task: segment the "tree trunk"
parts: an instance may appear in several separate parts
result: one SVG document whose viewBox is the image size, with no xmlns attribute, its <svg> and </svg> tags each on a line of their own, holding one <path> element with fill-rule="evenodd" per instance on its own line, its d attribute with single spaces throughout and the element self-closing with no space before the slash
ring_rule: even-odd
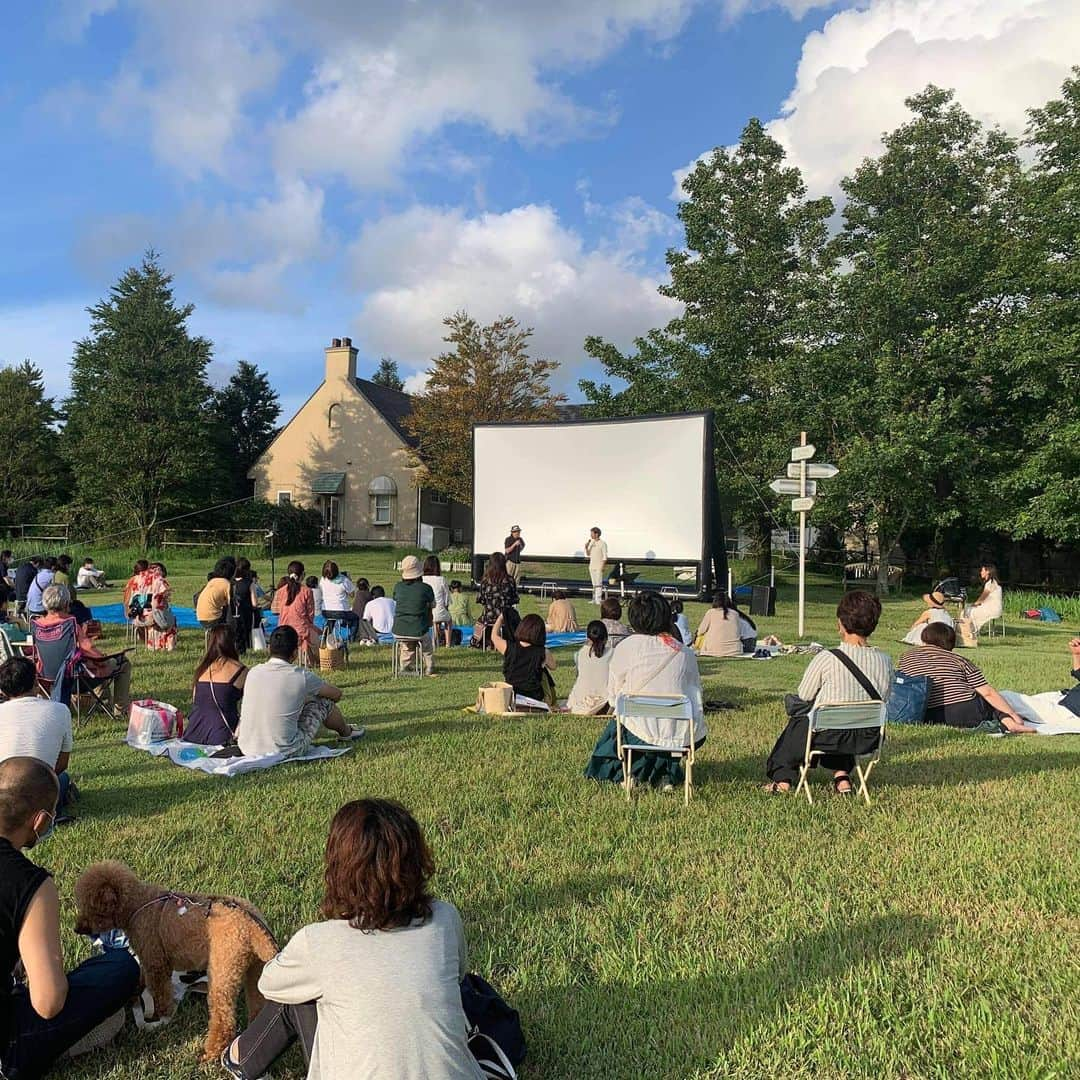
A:
<svg viewBox="0 0 1080 1080">
<path fill-rule="evenodd" d="M 770 574 L 772 563 L 772 517 L 762 514 L 755 519 L 755 545 L 757 552 L 757 575 L 766 577 Z"/>
</svg>

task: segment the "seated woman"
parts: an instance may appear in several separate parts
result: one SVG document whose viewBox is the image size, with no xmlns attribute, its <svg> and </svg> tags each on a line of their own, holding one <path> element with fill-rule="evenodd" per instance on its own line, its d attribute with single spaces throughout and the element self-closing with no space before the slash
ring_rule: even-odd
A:
<svg viewBox="0 0 1080 1080">
<path fill-rule="evenodd" d="M 979 669 L 967 659 L 955 654 L 956 636 L 954 628 L 941 622 L 932 622 L 922 632 L 922 646 L 903 655 L 898 664 L 903 674 L 929 677 L 929 689 L 925 722 L 996 734 L 1003 732 L 1028 733 L 1032 731 L 996 689 L 989 684 Z"/>
<path fill-rule="evenodd" d="M 696 650 L 699 656 L 724 657 L 740 656 L 743 652 L 742 634 L 737 611 L 725 592 L 717 592 L 714 596 L 711 608 L 706 612 L 698 629 Z"/>
<path fill-rule="evenodd" d="M 454 627 L 463 629 L 473 625 L 471 605 L 469 598 L 463 591 L 462 584 L 459 580 L 452 580 L 450 584 L 450 590 L 449 611 Z"/>
<path fill-rule="evenodd" d="M 631 634 L 630 629 L 621 621 L 623 613 L 622 606 L 618 598 L 611 596 L 602 601 L 600 611 L 601 620 L 607 629 L 610 643 L 614 647 Z"/>
<path fill-rule="evenodd" d="M 164 564 L 157 562 L 149 564 L 150 581 L 149 603 L 138 623 L 146 629 L 146 642 L 148 649 L 156 651 L 173 651 L 176 645 L 177 633 L 177 622 L 170 605 L 171 597 L 171 587 L 168 582 Z"/>
<path fill-rule="evenodd" d="M 196 617 L 203 629 L 209 629 L 226 622 L 228 618 L 232 591 L 232 581 L 236 571 L 236 560 L 229 555 L 218 560 L 208 579 L 207 583 L 199 593 L 196 600 Z"/>
<path fill-rule="evenodd" d="M 206 651 L 195 671 L 192 695 L 193 704 L 185 728 L 184 741 L 206 745 L 221 746 L 231 745 L 236 741 L 243 687 L 248 669 L 240 662 L 233 635 L 228 627 L 218 626 L 209 631 Z"/>
<path fill-rule="evenodd" d="M 449 586 L 442 575 L 440 560 L 433 554 L 426 557 L 423 566 L 423 582 L 432 588 L 435 598 L 435 606 L 432 616 L 435 634 L 439 635 L 446 646 L 451 646 L 453 624 L 449 608 L 450 600 Z"/>
<path fill-rule="evenodd" d="M 418 823 L 402 805 L 386 800 L 364 799 L 343 805 L 332 822 L 325 852 L 325 890 L 320 911 L 324 921 L 304 926 L 263 970 L 258 986 L 268 1003 L 253 1022 L 222 1054 L 222 1066 L 237 1080 L 261 1078 L 298 1038 L 309 1076 L 327 1080 L 353 1080 L 357 1077 L 422 1077 L 443 1080 L 483 1080 L 483 1073 L 469 1050 L 459 982 L 467 971 L 465 938 L 459 914 L 451 904 L 433 899 L 427 888 L 434 864 Z"/>
<path fill-rule="evenodd" d="M 619 694 L 684 695 L 691 702 L 694 746 L 702 745 L 706 737 L 701 680 L 695 654 L 672 636 L 672 615 L 669 601 L 655 592 L 641 592 L 629 604 L 629 620 L 634 632 L 614 649 L 609 665 L 608 700 L 614 709 Z M 667 792 L 683 782 L 683 766 L 679 759 L 663 753 L 640 753 L 633 756 L 632 775 L 635 783 L 653 785 Z M 612 720 L 606 727 L 595 747 L 584 774 L 588 778 L 616 783 L 623 782 L 623 766 L 617 750 L 616 722 Z M 627 717 L 624 723 L 624 742 L 655 744 L 663 735 L 650 720 Z"/>
<path fill-rule="evenodd" d="M 337 563 L 328 559 L 323 565 L 321 578 L 319 584 L 322 602 L 322 612 L 325 619 L 335 621 L 348 628 L 350 640 L 356 640 L 360 618 L 352 609 L 352 600 L 357 588 L 346 575 L 341 574 Z"/>
<path fill-rule="evenodd" d="M 1001 618 L 1003 611 L 1003 596 L 1002 589 L 997 577 L 997 567 L 992 563 L 982 563 L 979 573 L 983 586 L 980 595 L 974 603 L 965 608 L 964 615 L 972 619 L 977 635 L 989 621 Z"/>
<path fill-rule="evenodd" d="M 567 701 L 567 711 L 581 715 L 592 715 L 609 712 L 608 685 L 610 664 L 614 648 L 609 639 L 607 628 L 601 620 L 593 620 L 587 625 L 586 634 L 588 641 L 575 655 L 576 678 Z"/>
<path fill-rule="evenodd" d="M 674 625 L 683 644 L 689 647 L 693 647 L 693 639 L 688 618 L 685 613 L 682 601 L 678 600 L 671 601 Z"/>
<path fill-rule="evenodd" d="M 737 614 L 738 618 L 739 633 L 743 653 L 752 653 L 756 650 L 758 633 L 756 625 L 752 619 L 733 604 L 733 607 Z"/>
<path fill-rule="evenodd" d="M 100 624 L 95 631 L 91 622 L 79 625 L 70 613 L 71 593 L 66 586 L 51 585 L 42 593 L 46 614 L 34 620 L 33 626 L 42 628 L 55 627 L 68 621 L 74 624 L 75 641 L 86 672 L 92 679 L 105 679 L 115 674 L 116 678 L 112 684 L 112 704 L 115 709 L 126 714 L 130 704 L 130 684 L 132 668 L 124 653 L 106 654 L 97 649 L 92 635 L 100 633 Z M 62 696 L 66 705 L 70 700 L 70 684 Z"/>
<path fill-rule="evenodd" d="M 763 790 L 769 795 L 790 792 L 796 782 L 805 756 L 810 706 L 887 700 L 894 680 L 893 663 L 888 654 L 868 644 L 868 639 L 877 627 L 881 614 L 881 604 L 878 598 L 862 590 L 853 590 L 842 597 L 837 609 L 837 624 L 841 641 L 838 649 L 821 651 L 812 658 L 803 675 L 796 696 L 788 695 L 784 702 L 789 714 L 788 724 L 777 740 L 765 766 L 770 781 Z M 848 797 L 854 793 L 850 777 L 857 755 L 874 750 L 877 744 L 877 729 L 871 739 L 857 730 L 823 733 L 832 752 L 814 758 L 815 765 L 832 770 L 834 791 Z M 873 691 L 872 696 L 863 684 L 864 680 Z"/>
<path fill-rule="evenodd" d="M 558 633 L 577 632 L 579 628 L 575 610 L 565 591 L 560 590 L 555 592 L 546 617 L 546 628 L 548 633 Z"/>
<path fill-rule="evenodd" d="M 273 600 L 272 609 L 278 616 L 278 626 L 291 626 L 296 632 L 308 666 L 314 666 L 320 641 L 320 634 L 314 622 L 316 614 L 313 593 L 304 580 L 304 564 L 294 560 L 288 564 L 286 576 L 280 581 Z"/>
<path fill-rule="evenodd" d="M 927 607 L 916 619 L 907 633 L 902 640 L 907 644 L 914 645 L 920 645 L 924 643 L 923 632 L 926 627 L 933 623 L 940 623 L 950 627 L 954 626 L 953 618 L 945 608 L 946 598 L 943 593 L 936 591 L 923 595 L 923 600 Z"/>
<path fill-rule="evenodd" d="M 139 559 L 134 564 L 132 573 L 125 585 L 123 591 L 123 602 L 125 611 L 130 610 L 132 598 L 140 598 L 140 607 L 148 596 L 150 586 L 149 563 L 146 559 Z"/>
<path fill-rule="evenodd" d="M 503 637 L 504 613 L 500 613 L 493 627 L 492 640 L 494 647 L 503 657 L 503 677 L 513 688 L 515 695 L 546 703 L 550 708 L 556 704 L 554 682 L 550 673 L 556 666 L 555 658 L 546 647 L 546 632 L 544 623 L 539 615 L 528 615 L 521 619 L 512 638 Z"/>
<path fill-rule="evenodd" d="M 395 611 L 392 632 L 396 638 L 412 639 L 395 642 L 395 647 L 400 649 L 400 662 L 403 668 L 408 668 L 415 658 L 416 650 L 420 651 L 425 674 L 432 675 L 434 658 L 433 623 L 432 615 L 436 603 L 435 592 L 424 580 L 420 560 L 415 556 L 407 556 L 401 562 L 401 581 L 395 586 L 393 596 Z"/>
</svg>

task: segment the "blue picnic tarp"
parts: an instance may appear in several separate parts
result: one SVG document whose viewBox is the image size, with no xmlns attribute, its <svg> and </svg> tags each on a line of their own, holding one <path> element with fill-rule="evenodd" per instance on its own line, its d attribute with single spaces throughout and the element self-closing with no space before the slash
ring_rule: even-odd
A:
<svg viewBox="0 0 1080 1080">
<path fill-rule="evenodd" d="M 101 623 L 113 625 L 123 625 L 127 622 L 123 604 L 109 604 L 107 605 L 96 605 L 91 609 L 94 617 Z M 171 610 L 176 618 L 178 629 L 202 629 L 193 607 L 172 606 Z M 585 644 L 586 636 L 584 632 L 548 634 L 547 647 L 554 648 Z M 262 624 L 266 632 L 270 633 L 277 625 L 277 616 L 265 610 L 262 614 Z M 462 628 L 463 644 L 468 644 L 472 637 L 472 627 Z M 380 643 L 387 644 L 392 643 L 392 635 L 380 635 Z M 320 630 L 325 622 L 320 615 L 315 621 Z"/>
</svg>

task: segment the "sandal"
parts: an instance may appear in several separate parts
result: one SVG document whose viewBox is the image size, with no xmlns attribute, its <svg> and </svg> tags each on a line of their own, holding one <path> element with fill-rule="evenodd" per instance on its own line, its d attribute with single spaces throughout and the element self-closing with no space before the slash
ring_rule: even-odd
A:
<svg viewBox="0 0 1080 1080">
<path fill-rule="evenodd" d="M 791 785 L 783 786 L 786 782 L 778 781 L 773 781 L 762 788 L 763 793 L 770 796 L 782 795 L 790 793 L 792 789 Z"/>
<path fill-rule="evenodd" d="M 854 795 L 854 788 L 851 781 L 850 775 L 846 774 L 841 776 L 834 776 L 832 780 L 833 787 L 836 794 L 845 797 Z M 847 784 L 847 790 L 841 790 L 840 784 Z"/>
</svg>

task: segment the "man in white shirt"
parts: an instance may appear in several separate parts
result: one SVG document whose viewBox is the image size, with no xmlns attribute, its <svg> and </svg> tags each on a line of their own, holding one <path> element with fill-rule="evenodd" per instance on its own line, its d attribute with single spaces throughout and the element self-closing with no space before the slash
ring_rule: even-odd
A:
<svg viewBox="0 0 1080 1080">
<path fill-rule="evenodd" d="M 70 784 L 67 768 L 73 744 L 71 713 L 64 703 L 38 697 L 35 691 L 35 669 L 32 661 L 22 656 L 15 656 L 0 665 L 0 692 L 8 699 L 0 705 L 0 762 L 15 757 L 32 757 L 53 768 L 60 782 L 60 811 L 65 808 Z"/>
<path fill-rule="evenodd" d="M 585 552 L 589 559 L 589 569 L 593 592 L 593 602 L 599 606 L 602 601 L 602 589 L 605 564 L 608 560 L 608 548 L 606 542 L 601 539 L 601 529 L 594 526 L 590 531 L 590 537 L 585 544 Z"/>
<path fill-rule="evenodd" d="M 87 558 L 83 563 L 77 574 L 76 585 L 77 589 L 103 589 L 107 587 L 105 572 L 94 567 L 94 559 Z"/>
<path fill-rule="evenodd" d="M 284 755 L 288 757 L 304 756 L 320 728 L 324 727 L 344 738 L 355 739 L 364 736 L 364 728 L 352 728 L 344 719 L 336 704 L 342 697 L 341 689 L 325 682 L 311 671 L 295 666 L 299 642 L 298 635 L 292 627 L 282 626 L 274 630 L 268 641 L 270 660 L 250 669 L 246 677 L 237 737 L 240 751 L 246 756 Z"/>
<path fill-rule="evenodd" d="M 396 605 L 393 599 L 386 597 L 384 589 L 377 585 L 372 590 L 372 598 L 365 607 L 363 615 L 364 620 L 371 623 L 379 634 L 391 634 L 396 614 Z"/>
</svg>

